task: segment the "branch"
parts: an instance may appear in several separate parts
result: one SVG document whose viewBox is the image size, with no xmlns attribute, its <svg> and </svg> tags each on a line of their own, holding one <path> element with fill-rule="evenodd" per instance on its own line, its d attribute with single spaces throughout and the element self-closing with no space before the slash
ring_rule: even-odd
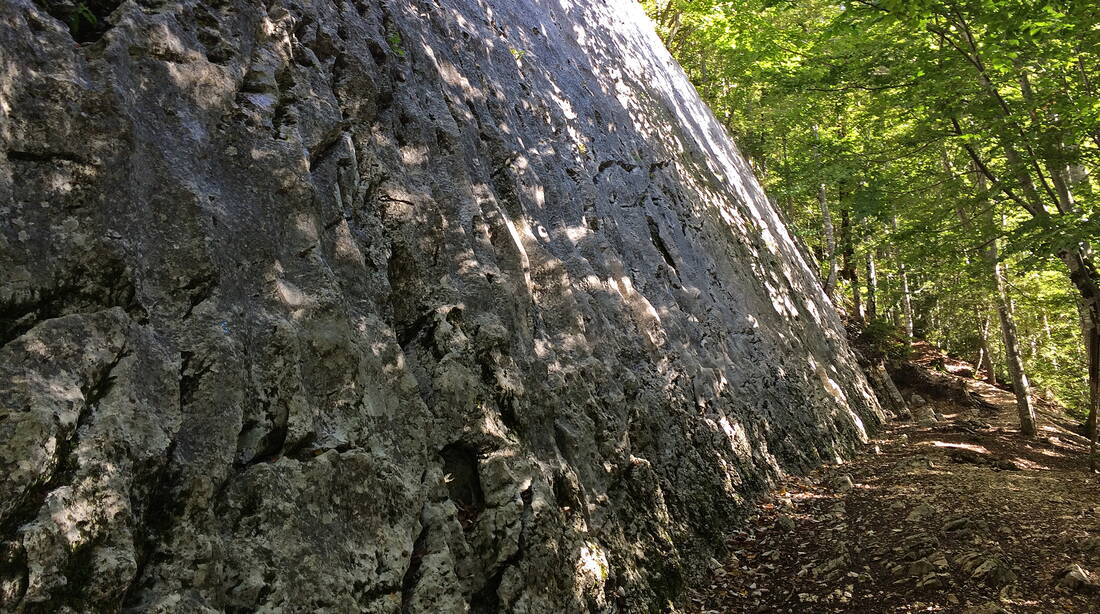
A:
<svg viewBox="0 0 1100 614">
<path fill-rule="evenodd" d="M 883 7 L 868 0 L 854 0 L 859 4 L 861 4 L 865 6 L 882 12 L 888 14 L 893 14 L 890 10 Z"/>
<path fill-rule="evenodd" d="M 803 89 L 810 91 L 823 92 L 842 92 L 854 90 L 869 91 L 879 91 L 911 87 L 917 84 L 916 79 L 907 83 L 878 86 L 871 86 L 855 84 L 834 88 L 826 88 L 804 87 Z"/>
<path fill-rule="evenodd" d="M 1031 165 L 1037 174 L 1043 188 L 1051 199 L 1056 205 L 1060 202 L 1057 195 L 1050 185 L 1038 161 L 1040 157 L 1031 145 L 1024 129 L 1015 119 L 1011 108 L 990 79 L 982 61 L 972 32 L 966 20 L 957 9 L 953 8 L 957 22 L 962 28 L 965 35 L 965 39 L 971 50 L 974 64 L 979 71 L 980 81 L 985 88 L 996 100 L 1004 112 L 1006 118 L 1015 128 L 1030 156 Z"/>
<path fill-rule="evenodd" d="M 981 172 L 992 184 L 1003 192 L 1010 198 L 1035 217 L 1042 218 L 1046 217 L 1046 211 L 1037 210 L 1023 199 L 1015 194 L 1008 186 L 1003 184 L 993 173 L 970 144 L 963 142 L 962 146 L 976 166 Z M 963 136 L 962 130 L 957 118 L 951 116 L 950 120 L 957 136 Z"/>
</svg>

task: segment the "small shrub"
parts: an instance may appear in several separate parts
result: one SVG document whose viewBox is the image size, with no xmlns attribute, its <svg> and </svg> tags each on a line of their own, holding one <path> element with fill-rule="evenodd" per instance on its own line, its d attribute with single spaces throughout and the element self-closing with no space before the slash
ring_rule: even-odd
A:
<svg viewBox="0 0 1100 614">
<path fill-rule="evenodd" d="M 857 341 L 859 345 L 868 349 L 872 354 L 884 356 L 890 359 L 903 359 L 909 356 L 910 350 L 910 345 L 903 330 L 887 320 L 876 319 L 869 322 L 865 325 Z"/>
<path fill-rule="evenodd" d="M 391 49 L 397 56 L 402 58 L 406 56 L 406 52 L 402 46 L 402 39 L 399 33 L 392 31 L 387 34 L 386 39 Z"/>
<path fill-rule="evenodd" d="M 71 31 L 75 34 L 79 33 L 82 24 L 86 23 L 89 27 L 95 27 L 98 23 L 98 19 L 85 2 L 78 2 L 67 21 Z"/>
</svg>

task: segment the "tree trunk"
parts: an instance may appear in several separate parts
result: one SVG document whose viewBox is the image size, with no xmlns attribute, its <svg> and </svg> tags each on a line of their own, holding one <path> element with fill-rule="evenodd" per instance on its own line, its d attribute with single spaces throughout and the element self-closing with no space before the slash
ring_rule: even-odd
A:
<svg viewBox="0 0 1100 614">
<path fill-rule="evenodd" d="M 818 197 L 826 243 L 826 251 L 825 258 L 828 263 L 828 271 L 824 287 L 826 295 L 832 300 L 836 288 L 838 269 L 837 262 L 835 234 L 827 199 L 826 187 L 825 183 L 820 183 L 818 193 Z"/>
<path fill-rule="evenodd" d="M 864 320 L 864 312 L 862 304 L 858 272 L 855 265 L 854 242 L 848 208 L 843 208 L 841 222 L 842 263 L 843 265 L 842 276 L 850 282 L 853 307 L 852 313 L 853 317 L 860 321 Z"/>
<path fill-rule="evenodd" d="M 825 259 L 829 265 L 824 286 L 824 290 L 827 296 L 835 302 L 834 297 L 838 274 L 835 233 L 827 196 L 826 183 L 823 181 L 819 183 L 818 198 L 822 219 L 823 230 L 826 242 L 826 248 Z M 818 144 L 820 139 L 817 125 L 813 129 L 815 140 L 815 148 L 814 153 L 815 161 L 820 167 L 820 149 Z"/>
<path fill-rule="evenodd" d="M 904 412 L 910 408 L 886 369 L 884 361 L 880 359 L 866 366 L 864 370 L 873 389 L 884 408 L 888 409 L 895 416 Z"/>
<path fill-rule="evenodd" d="M 1090 466 L 1095 470 L 1097 463 L 1096 455 L 1097 443 L 1097 417 L 1100 412 L 1100 367 L 1100 329 L 1094 321 L 1088 340 L 1089 368 L 1088 378 L 1090 389 L 1090 405 L 1086 425 L 1090 441 Z"/>
<path fill-rule="evenodd" d="M 1032 437 L 1037 433 L 1035 411 L 1030 398 L 1030 388 L 1019 346 L 1017 330 L 1007 291 L 1004 269 L 999 260 L 998 240 L 994 238 L 990 243 L 984 254 L 992 276 L 995 304 L 1001 328 L 1009 374 L 1012 381 L 1022 433 L 1026 437 Z M 978 197 L 984 201 L 987 195 L 987 186 L 985 177 L 976 165 L 972 169 Z M 994 222 L 994 212 L 992 207 L 987 207 L 985 222 L 986 229 L 996 237 L 999 229 Z M 972 219 L 959 207 L 957 212 L 964 225 L 973 229 Z"/>
<path fill-rule="evenodd" d="M 978 365 L 979 373 L 984 371 L 987 382 L 991 385 L 997 385 L 995 366 L 993 359 L 992 347 L 989 336 L 990 319 L 986 308 L 979 320 L 979 327 L 980 349 L 981 355 L 979 359 Z"/>
<path fill-rule="evenodd" d="M 902 308 L 904 317 L 904 326 L 907 336 L 911 339 L 914 333 L 913 314 L 909 282 L 906 267 L 896 249 L 894 257 L 897 261 L 898 270 L 901 287 Z M 894 232 L 897 233 L 897 219 L 894 215 L 891 220 L 891 225 Z"/>
<path fill-rule="evenodd" d="M 1079 246 L 1075 249 L 1064 251 L 1061 255 L 1070 272 L 1070 277 L 1082 298 L 1082 314 L 1084 339 L 1088 361 L 1089 405 L 1086 427 L 1092 446 L 1092 462 L 1095 468 L 1097 461 L 1095 453 L 1097 438 L 1097 418 L 1100 413 L 1100 273 L 1087 246 Z"/>
<path fill-rule="evenodd" d="M 874 249 L 868 249 L 866 256 L 867 290 L 867 298 L 866 309 L 868 320 L 875 320 L 877 317 L 877 276 L 874 257 Z"/>
<path fill-rule="evenodd" d="M 1044 336 L 1047 347 L 1052 347 L 1054 342 L 1052 332 L 1047 314 L 1043 312 L 1043 320 Z M 1051 362 L 1053 367 L 1058 368 L 1059 366 L 1059 361 L 1057 357 L 1057 352 L 1051 352 Z"/>
<path fill-rule="evenodd" d="M 969 54 L 959 46 L 955 46 L 976 68 L 978 81 L 1001 110 L 1005 124 L 1014 128 L 1015 136 L 1002 131 L 996 135 L 1004 151 L 1010 172 L 1015 174 L 1024 195 L 1023 199 L 1006 189 L 1001 190 L 1042 224 L 1049 224 L 1049 213 L 1031 175 L 1032 169 L 1049 193 L 1056 210 L 1063 212 L 1073 204 L 1045 185 L 1039 155 L 1033 155 L 1026 165 L 1016 146 L 1017 140 L 1031 153 L 1023 126 L 1017 122 L 1012 110 L 985 72 L 984 64 L 980 61 L 979 48 L 970 31 L 963 23 L 966 40 L 970 48 Z M 1092 443 L 1092 464 L 1096 468 L 1097 415 L 1100 411 L 1100 275 L 1086 242 L 1057 253 L 1069 267 L 1071 280 L 1080 293 L 1085 304 L 1086 322 L 1085 346 L 1088 355 L 1089 407 L 1088 429 Z M 978 153 L 971 147 L 964 144 L 971 158 L 978 164 Z M 982 173 L 992 181 L 997 180 L 987 166 L 982 166 Z M 927 26 L 930 31 L 946 36 L 946 32 L 932 26 Z M 957 121 L 952 119 L 956 133 L 961 134 L 961 129 Z"/>
<path fill-rule="evenodd" d="M 996 260 L 996 246 L 990 249 L 993 262 L 993 275 L 996 288 L 995 300 L 1002 331 L 1008 368 L 1013 385 L 1022 434 L 1028 438 L 1036 434 L 1035 412 L 1030 397 L 1030 389 L 1019 346 L 1015 321 L 1010 309 L 1003 268 Z"/>
</svg>

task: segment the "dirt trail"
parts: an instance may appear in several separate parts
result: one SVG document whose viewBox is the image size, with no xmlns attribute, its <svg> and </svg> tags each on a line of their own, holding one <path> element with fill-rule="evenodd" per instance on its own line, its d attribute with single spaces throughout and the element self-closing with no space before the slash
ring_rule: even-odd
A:
<svg viewBox="0 0 1100 614">
<path fill-rule="evenodd" d="M 692 593 L 690 613 L 962 612 L 967 614 L 1100 612 L 1100 556 L 1100 482 L 1088 469 L 1086 439 L 1070 431 L 1074 423 L 1054 406 L 1041 405 L 1039 438 L 1028 442 L 1019 436 L 1012 393 L 970 379 L 957 378 L 978 400 L 977 410 L 953 402 L 933 401 L 913 415 L 938 415 L 942 421 L 895 421 L 852 462 L 824 467 L 807 477 L 790 479 L 760 505 L 742 528 L 729 536 L 730 557 L 724 562 L 714 561 L 710 580 Z"/>
</svg>

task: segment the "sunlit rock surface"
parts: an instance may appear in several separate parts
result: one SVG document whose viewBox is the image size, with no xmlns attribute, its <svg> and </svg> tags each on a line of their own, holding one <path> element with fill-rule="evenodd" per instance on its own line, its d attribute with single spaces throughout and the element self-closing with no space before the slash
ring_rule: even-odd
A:
<svg viewBox="0 0 1100 614">
<path fill-rule="evenodd" d="M 881 416 L 820 288 L 742 160 L 630 0 L 156 1 L 89 1 L 96 22 L 55 0 L 3 0 L 0 9 L 0 597 L 4 611 L 305 612 L 660 612 L 720 543 L 749 498 L 781 470 L 799 470 L 844 454 Z"/>
</svg>

